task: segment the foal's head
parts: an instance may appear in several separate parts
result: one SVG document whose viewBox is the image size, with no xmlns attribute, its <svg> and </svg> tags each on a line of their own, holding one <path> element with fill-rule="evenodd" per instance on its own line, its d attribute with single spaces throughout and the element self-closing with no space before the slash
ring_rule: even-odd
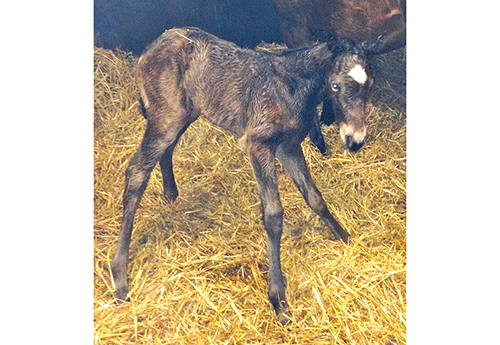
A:
<svg viewBox="0 0 500 345">
<path fill-rule="evenodd" d="M 329 43 L 329 48 L 332 52 L 334 57 L 332 68 L 328 76 L 327 85 L 330 97 L 332 98 L 334 110 L 340 129 L 340 133 L 343 146 L 347 151 L 356 152 L 364 145 L 366 132 L 365 124 L 366 116 L 365 107 L 373 81 L 368 68 L 368 57 L 380 41 L 380 36 L 374 40 L 365 42 L 358 44 L 349 39 L 343 39 L 337 40 L 334 36 Z"/>
</svg>

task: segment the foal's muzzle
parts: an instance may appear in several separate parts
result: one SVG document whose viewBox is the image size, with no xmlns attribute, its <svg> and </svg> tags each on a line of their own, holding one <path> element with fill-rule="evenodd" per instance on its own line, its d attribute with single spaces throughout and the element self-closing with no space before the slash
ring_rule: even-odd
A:
<svg viewBox="0 0 500 345">
<path fill-rule="evenodd" d="M 340 134 L 343 146 L 344 149 L 351 152 L 356 152 L 365 144 L 366 129 L 364 126 L 360 129 L 356 129 L 352 124 L 340 123 Z"/>
<path fill-rule="evenodd" d="M 347 137 L 346 135 L 345 141 L 343 145 L 343 148 L 348 151 L 355 153 L 356 152 L 364 145 L 364 141 L 360 142 L 358 142 L 354 141 L 353 136 L 348 135 Z"/>
</svg>

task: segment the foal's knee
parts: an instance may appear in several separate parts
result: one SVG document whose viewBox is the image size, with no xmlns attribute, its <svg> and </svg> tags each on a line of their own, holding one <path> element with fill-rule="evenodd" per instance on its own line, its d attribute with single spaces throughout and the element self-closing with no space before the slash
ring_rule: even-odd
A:
<svg viewBox="0 0 500 345">
<path fill-rule="evenodd" d="M 278 203 L 264 206 L 263 211 L 264 224 L 267 232 L 271 235 L 272 234 L 279 237 L 281 236 L 282 230 L 283 214 L 284 212 L 282 206 Z"/>
</svg>

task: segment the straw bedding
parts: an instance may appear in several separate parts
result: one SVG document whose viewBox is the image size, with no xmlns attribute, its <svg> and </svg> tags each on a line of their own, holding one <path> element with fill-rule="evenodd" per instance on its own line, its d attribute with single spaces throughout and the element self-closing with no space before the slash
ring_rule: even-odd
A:
<svg viewBox="0 0 500 345">
<path fill-rule="evenodd" d="M 362 150 L 354 155 L 345 152 L 339 143 L 336 126 L 322 128 L 331 153 L 325 157 L 311 147 L 307 138 L 302 146 L 313 177 L 334 215 L 352 236 L 348 245 L 333 240 L 325 225 L 308 207 L 289 177 L 279 168 L 280 193 L 285 211 L 282 245 L 282 265 L 287 281 L 287 296 L 293 317 L 292 323 L 285 327 L 279 325 L 267 296 L 268 269 L 265 231 L 262 224 L 256 185 L 250 165 L 233 138 L 201 119 L 191 125 L 180 141 L 174 154 L 174 170 L 180 194 L 175 203 L 164 202 L 159 166 L 155 168 L 138 210 L 131 242 L 129 272 L 130 301 L 117 305 L 113 297 L 114 285 L 109 269 L 118 237 L 125 169 L 142 138 L 145 122 L 138 109 L 138 94 L 133 76 L 137 58 L 127 53 L 95 48 L 94 209 L 94 317 L 94 343 L 102 344 L 406 344 L 406 115 L 399 103 L 405 94 L 387 80 L 375 90 L 374 100 L 368 106 L 368 140 Z M 388 79 L 404 83 L 404 73 Z M 395 69 L 389 62 L 387 69 L 393 74 Z"/>
</svg>

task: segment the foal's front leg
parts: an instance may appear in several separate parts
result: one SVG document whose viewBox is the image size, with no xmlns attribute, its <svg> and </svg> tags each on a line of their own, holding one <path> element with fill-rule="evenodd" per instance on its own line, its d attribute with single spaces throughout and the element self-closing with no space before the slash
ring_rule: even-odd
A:
<svg viewBox="0 0 500 345">
<path fill-rule="evenodd" d="M 327 151 L 326 143 L 325 143 L 323 135 L 321 131 L 320 121 L 317 112 L 315 108 L 311 110 L 313 112 L 312 117 L 311 128 L 309 132 L 309 136 L 312 144 L 319 150 L 321 154 L 326 155 Z"/>
<path fill-rule="evenodd" d="M 267 233 L 268 241 L 269 273 L 269 289 L 268 296 L 275 310 L 280 323 L 285 324 L 290 320 L 289 306 L 286 301 L 285 294 L 285 283 L 280 262 L 280 242 L 282 234 L 283 224 L 283 210 L 279 196 L 274 150 L 263 145 L 252 144 L 248 152 L 258 185 L 259 194 L 261 201 L 264 225 Z"/>
<path fill-rule="evenodd" d="M 304 157 L 300 144 L 295 144 L 289 145 L 283 144 L 278 147 L 277 154 L 278 158 L 281 162 L 286 171 L 290 176 L 302 194 L 307 203 L 311 208 L 326 224 L 336 240 L 348 241 L 348 234 L 331 214 L 320 192 L 311 178 L 310 172 Z"/>
</svg>

